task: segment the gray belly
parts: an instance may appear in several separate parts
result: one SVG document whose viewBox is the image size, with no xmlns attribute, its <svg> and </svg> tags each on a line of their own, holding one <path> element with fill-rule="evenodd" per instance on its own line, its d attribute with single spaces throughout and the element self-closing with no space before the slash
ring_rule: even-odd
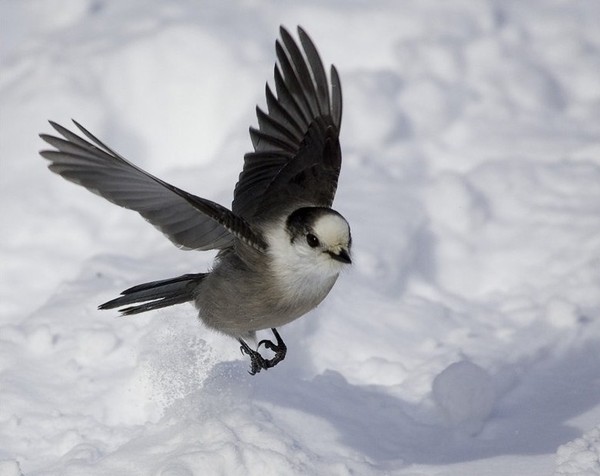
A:
<svg viewBox="0 0 600 476">
<path fill-rule="evenodd" d="M 269 276 L 263 276 L 246 269 L 235 269 L 220 266 L 214 269 L 199 287 L 195 301 L 196 306 L 199 310 L 199 317 L 207 326 L 221 332 L 235 337 L 248 335 L 259 330 L 282 326 L 300 317 L 315 308 L 326 296 L 337 279 L 337 275 L 327 281 L 313 284 L 309 283 L 293 288 L 281 289 L 281 283 L 274 282 Z"/>
</svg>

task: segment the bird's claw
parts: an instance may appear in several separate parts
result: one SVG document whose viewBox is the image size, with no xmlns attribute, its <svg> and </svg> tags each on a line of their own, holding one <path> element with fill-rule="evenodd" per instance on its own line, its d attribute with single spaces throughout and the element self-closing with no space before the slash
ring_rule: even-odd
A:
<svg viewBox="0 0 600 476">
<path fill-rule="evenodd" d="M 250 348 L 246 342 L 239 338 L 241 345 L 240 349 L 242 353 L 247 355 L 250 357 L 251 363 L 250 375 L 254 375 L 262 370 L 267 370 L 275 366 L 285 358 L 287 351 L 287 347 L 276 329 L 272 327 L 272 330 L 277 342 L 276 344 L 269 340 L 261 340 L 257 346 L 257 350 L 262 345 L 275 353 L 274 357 L 270 359 L 266 359 L 257 351 Z"/>
<path fill-rule="evenodd" d="M 259 372 L 263 369 L 269 368 L 266 360 L 262 357 L 260 353 L 251 349 L 246 343 L 240 340 L 242 344 L 240 348 L 241 352 L 249 356 L 251 361 L 251 369 L 247 372 L 251 375 L 254 375 Z"/>
<path fill-rule="evenodd" d="M 275 345 L 272 341 L 265 339 L 259 342 L 257 346 L 257 349 L 259 349 L 261 345 L 264 345 L 266 349 L 272 350 L 276 352 L 277 348 L 276 343 Z"/>
</svg>

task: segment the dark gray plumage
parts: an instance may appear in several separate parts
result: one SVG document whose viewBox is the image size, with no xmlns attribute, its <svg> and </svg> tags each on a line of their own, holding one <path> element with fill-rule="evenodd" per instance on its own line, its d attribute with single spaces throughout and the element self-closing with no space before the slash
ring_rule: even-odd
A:
<svg viewBox="0 0 600 476">
<path fill-rule="evenodd" d="M 329 292 L 343 266 L 350 263 L 350 227 L 342 216 L 331 209 L 341 165 L 339 138 L 342 109 L 341 87 L 337 72 L 332 65 L 330 84 L 314 44 L 302 29 L 298 28 L 300 47 L 282 26 L 281 41 L 276 41 L 275 94 L 266 86 L 267 112 L 257 108 L 258 128 L 249 128 L 255 152 L 246 154 L 242 171 L 235 189 L 231 211 L 216 203 L 188 193 L 149 174 L 127 161 L 74 121 L 84 138 L 53 122 L 49 122 L 62 137 L 40 134 L 54 149 L 39 152 L 50 162 L 49 168 L 66 179 L 78 184 L 120 206 L 137 211 L 179 247 L 199 250 L 220 249 L 212 271 L 142 284 L 123 291 L 121 296 L 100 306 L 102 310 L 122 307 L 121 312 L 128 315 L 190 301 L 194 302 L 204 323 L 210 327 L 239 339 L 243 351 L 251 357 L 251 374 L 274 366 L 285 357 L 286 347 L 275 328 L 294 320 L 317 306 Z M 272 329 L 277 342 L 265 340 L 258 343 L 276 352 L 273 358 L 265 359 L 243 340 L 266 328 Z"/>
</svg>

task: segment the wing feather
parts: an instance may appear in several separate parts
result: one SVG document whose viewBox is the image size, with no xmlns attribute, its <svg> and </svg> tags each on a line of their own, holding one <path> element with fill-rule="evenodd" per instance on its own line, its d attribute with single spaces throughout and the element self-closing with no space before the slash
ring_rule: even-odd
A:
<svg viewBox="0 0 600 476">
<path fill-rule="evenodd" d="M 267 113 L 257 107 L 258 128 L 249 128 L 255 152 L 246 154 L 243 169 L 236 186 L 232 208 L 236 214 L 252 222 L 258 222 L 275 218 L 302 206 L 331 206 L 335 194 L 341 163 L 339 140 L 342 111 L 342 98 L 339 76 L 332 65 L 329 81 L 325 69 L 313 42 L 303 29 L 298 26 L 299 44 L 282 26 L 281 41 L 276 42 L 276 54 L 278 62 L 274 69 L 275 96 L 267 84 L 266 91 Z"/>
<path fill-rule="evenodd" d="M 73 122 L 88 140 L 83 138 L 54 122 L 50 121 L 51 125 L 62 137 L 43 134 L 39 136 L 56 150 L 41 150 L 40 155 L 50 161 L 49 168 L 66 179 L 78 184 L 120 206 L 136 211 L 162 232 L 175 244 L 180 247 L 199 250 L 222 249 L 233 246 L 236 237 L 258 249 L 264 249 L 266 246 L 245 221 L 220 205 L 205 199 L 192 195 L 153 176 L 132 164 L 103 143 L 75 121 Z"/>
</svg>

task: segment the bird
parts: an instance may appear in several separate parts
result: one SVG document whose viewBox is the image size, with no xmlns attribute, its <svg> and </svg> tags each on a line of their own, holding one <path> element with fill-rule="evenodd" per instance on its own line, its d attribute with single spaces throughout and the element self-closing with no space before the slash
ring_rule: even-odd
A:
<svg viewBox="0 0 600 476">
<path fill-rule="evenodd" d="M 268 82 L 265 87 L 266 110 L 256 106 L 258 127 L 250 127 L 249 132 L 254 150 L 244 155 L 243 167 L 234 190 L 231 209 L 178 188 L 143 170 L 121 156 L 73 119 L 79 134 L 49 120 L 58 135 L 40 134 L 41 138 L 53 148 L 40 151 L 50 170 L 119 206 L 136 211 L 179 248 L 198 251 L 218 250 L 212 268 L 206 271 L 140 284 L 125 290 L 118 297 L 100 305 L 99 310 L 119 309 L 121 315 L 131 315 L 192 301 L 204 326 L 239 340 L 241 352 L 250 358 L 250 375 L 272 368 L 285 359 L 287 347 L 277 329 L 297 319 L 317 307 L 329 293 L 341 272 L 351 264 L 352 237 L 348 221 L 332 207 L 340 173 L 342 157 L 339 139 L 342 115 L 342 93 L 339 74 L 332 64 L 328 76 L 315 45 L 303 28 L 297 27 L 299 42 L 281 25 L 279 39 L 275 40 L 274 93 Z M 247 342 L 256 342 L 256 332 L 270 329 L 275 340 L 263 339 L 253 349 Z M 261 346 L 271 351 L 269 359 L 261 354 Z"/>
</svg>

